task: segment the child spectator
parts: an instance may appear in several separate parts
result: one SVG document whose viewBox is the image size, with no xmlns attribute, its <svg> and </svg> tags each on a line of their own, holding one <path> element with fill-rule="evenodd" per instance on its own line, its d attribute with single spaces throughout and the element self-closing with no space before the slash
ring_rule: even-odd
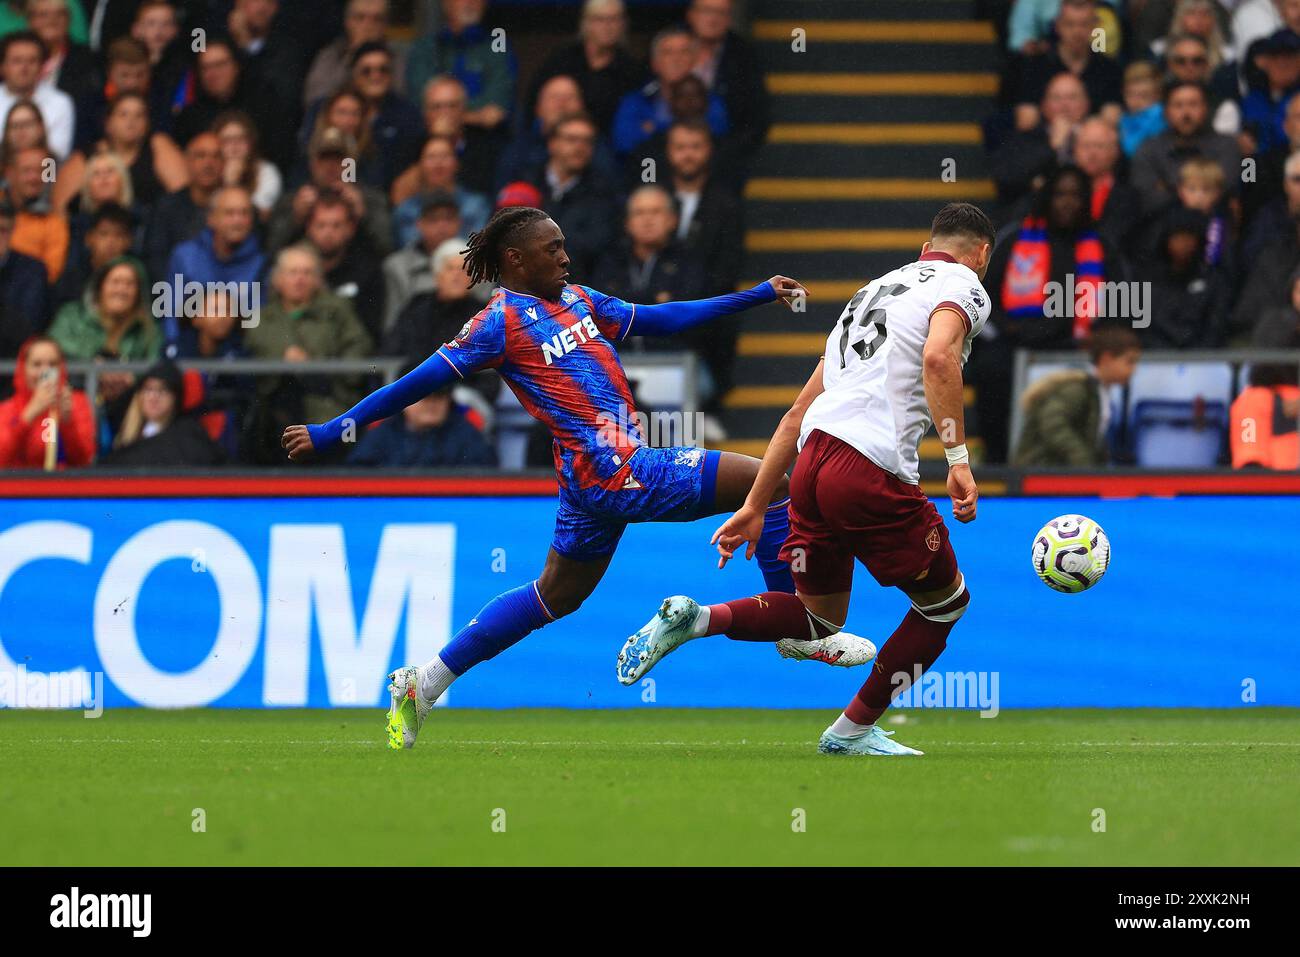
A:
<svg viewBox="0 0 1300 957">
<path fill-rule="evenodd" d="M 1094 325 L 1086 345 L 1091 362 L 1087 370 L 1066 370 L 1046 375 L 1027 389 L 1021 399 L 1024 419 L 1014 464 L 1021 467 L 1100 467 L 1106 464 L 1114 445 L 1112 437 L 1119 429 L 1121 413 L 1110 401 L 1110 386 L 1128 384 L 1141 353 L 1138 337 L 1127 325 L 1112 321 L 1101 321 Z"/>
<path fill-rule="evenodd" d="M 1166 125 L 1160 91 L 1160 74 L 1155 65 L 1147 61 L 1131 63 L 1125 70 L 1123 90 L 1124 113 L 1118 122 L 1122 149 L 1126 157 L 1132 157 L 1144 141 L 1164 131 Z"/>
<path fill-rule="evenodd" d="M 90 403 L 86 395 L 69 387 L 63 353 L 56 341 L 39 335 L 26 341 L 20 349 L 14 375 L 14 395 L 0 404 L 0 468 L 42 468 L 47 460 L 47 444 L 56 444 L 54 456 L 59 468 L 84 466 L 90 464 L 95 452 L 94 421 Z"/>
</svg>

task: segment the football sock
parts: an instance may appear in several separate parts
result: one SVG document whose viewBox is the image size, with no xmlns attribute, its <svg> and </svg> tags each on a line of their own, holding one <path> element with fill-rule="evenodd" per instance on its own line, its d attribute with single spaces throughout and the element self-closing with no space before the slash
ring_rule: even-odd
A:
<svg viewBox="0 0 1300 957">
<path fill-rule="evenodd" d="M 838 736 L 852 738 L 862 736 L 870 729 L 871 725 L 863 725 L 853 721 L 846 714 L 842 713 L 831 726 L 829 730 Z"/>
<path fill-rule="evenodd" d="M 711 635 L 724 634 L 735 640 L 766 642 L 775 642 L 785 638 L 810 640 L 836 633 L 839 629 L 808 611 L 796 595 L 777 591 L 770 591 L 748 598 L 707 606 L 708 617 L 704 622 L 701 634 Z M 697 618 L 696 626 L 700 628 L 701 622 Z"/>
<path fill-rule="evenodd" d="M 914 606 L 878 653 L 869 678 L 846 708 L 843 717 L 860 726 L 872 726 L 889 706 L 893 697 L 910 687 L 914 677 L 927 671 L 945 648 L 948 634 L 969 603 L 969 595 L 963 584 L 955 596 L 923 611 Z"/>
<path fill-rule="evenodd" d="M 462 628 L 440 652 L 439 659 L 458 677 L 472 667 L 495 656 L 554 618 L 542 600 L 536 580 L 510 591 L 505 592 L 490 600 L 468 624 Z"/>
<path fill-rule="evenodd" d="M 441 657 L 436 656 L 419 669 L 419 692 L 422 698 L 431 703 L 435 703 L 455 680 L 458 675 L 445 665 Z"/>
<path fill-rule="evenodd" d="M 788 508 L 790 500 L 787 496 L 780 501 L 769 505 L 765 513 L 763 530 L 756 546 L 756 559 L 761 571 L 768 591 L 794 594 L 795 587 L 788 563 L 778 557 L 789 532 Z"/>
</svg>

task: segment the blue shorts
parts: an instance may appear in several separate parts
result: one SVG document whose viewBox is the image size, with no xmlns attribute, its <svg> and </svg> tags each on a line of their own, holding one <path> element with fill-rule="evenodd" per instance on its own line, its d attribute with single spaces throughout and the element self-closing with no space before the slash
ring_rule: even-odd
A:
<svg viewBox="0 0 1300 957">
<path fill-rule="evenodd" d="M 627 460 L 633 486 L 616 490 L 593 487 L 577 490 L 561 487 L 552 548 L 563 557 L 579 561 L 589 561 L 609 556 L 614 552 L 626 526 L 631 523 L 658 521 L 690 521 L 713 513 L 716 475 L 721 452 L 690 447 L 651 448 L 642 446 Z"/>
</svg>

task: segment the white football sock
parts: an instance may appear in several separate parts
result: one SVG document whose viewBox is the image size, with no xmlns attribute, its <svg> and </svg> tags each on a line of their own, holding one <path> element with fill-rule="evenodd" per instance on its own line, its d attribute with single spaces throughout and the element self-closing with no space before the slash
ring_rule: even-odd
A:
<svg viewBox="0 0 1300 957">
<path fill-rule="evenodd" d="M 708 628 L 711 617 L 710 608 L 705 605 L 701 605 L 692 627 L 692 637 L 696 638 L 704 636 Z"/>
<path fill-rule="evenodd" d="M 860 737 L 869 731 L 874 725 L 861 725 L 850 720 L 847 715 L 842 713 L 833 724 L 829 730 L 834 734 L 848 738 Z"/>
<path fill-rule="evenodd" d="M 419 693 L 427 702 L 435 703 L 450 686 L 458 676 L 445 665 L 439 656 L 436 656 L 419 669 Z"/>
</svg>

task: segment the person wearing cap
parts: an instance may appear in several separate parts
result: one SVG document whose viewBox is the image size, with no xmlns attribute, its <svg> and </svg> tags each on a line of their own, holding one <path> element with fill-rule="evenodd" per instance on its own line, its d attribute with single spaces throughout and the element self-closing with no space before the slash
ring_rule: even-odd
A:
<svg viewBox="0 0 1300 957">
<path fill-rule="evenodd" d="M 172 467 L 189 466 L 208 467 L 225 464 L 225 451 L 214 441 L 195 417 L 184 411 L 184 385 L 181 371 L 171 361 L 163 360 L 151 367 L 139 380 L 113 442 L 113 449 L 100 457 L 100 464 L 109 467 Z"/>
<path fill-rule="evenodd" d="M 1300 87 L 1300 36 L 1287 29 L 1277 31 L 1255 46 L 1252 60 L 1263 76 L 1263 82 L 1249 90 L 1243 99 L 1241 108 L 1243 128 L 1253 136 L 1256 145 L 1255 156 L 1266 152 L 1286 139 L 1283 124 L 1287 103 Z"/>
<path fill-rule="evenodd" d="M 432 292 L 436 285 L 431 259 L 433 253 L 442 243 L 455 237 L 463 247 L 465 240 L 457 238 L 462 235 L 462 220 L 454 197 L 447 191 L 436 191 L 413 198 L 419 203 L 419 213 L 413 225 L 414 238 L 383 261 L 385 286 L 383 330 L 386 334 L 408 302 L 420 294 Z"/>
<path fill-rule="evenodd" d="M 328 193 L 337 194 L 347 201 L 357 215 L 359 228 L 369 239 L 377 256 L 387 255 L 392 249 L 392 228 L 390 212 L 384 194 L 370 185 L 352 181 L 350 173 L 357 154 L 357 145 L 353 138 L 334 127 L 325 127 L 315 132 L 308 145 L 308 180 L 295 190 L 285 192 L 276 203 L 267 221 L 267 247 L 273 253 L 301 239 L 309 213 L 321 195 Z"/>
<path fill-rule="evenodd" d="M 410 405 L 400 413 L 366 430 L 348 458 L 349 464 L 379 467 L 495 467 L 498 461 L 495 452 L 482 435 L 467 419 L 463 411 L 455 405 L 451 385 L 445 385 Z"/>
<path fill-rule="evenodd" d="M 492 213 L 491 205 L 485 195 L 462 188 L 457 181 L 459 165 L 454 142 L 448 136 L 432 135 L 424 142 L 416 168 L 419 172 L 419 191 L 401 196 L 395 187 L 392 193 L 395 207 L 393 212 L 395 239 L 400 248 L 416 240 L 416 221 L 424 212 L 430 194 L 449 194 L 457 207 L 462 229 L 466 234 L 481 230 Z"/>
<path fill-rule="evenodd" d="M 494 211 L 516 206 L 525 207 L 541 208 L 543 201 L 542 192 L 536 187 L 527 181 L 517 181 L 504 185 L 497 194 Z"/>
</svg>

